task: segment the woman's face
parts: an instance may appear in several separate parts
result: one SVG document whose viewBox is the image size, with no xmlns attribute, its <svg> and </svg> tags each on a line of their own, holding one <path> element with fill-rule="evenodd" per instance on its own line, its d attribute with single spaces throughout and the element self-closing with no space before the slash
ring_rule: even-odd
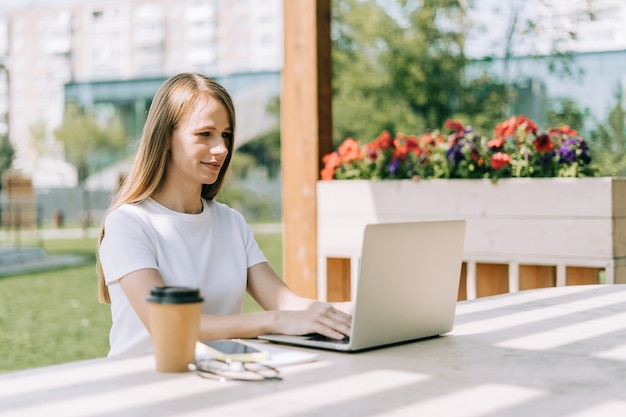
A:
<svg viewBox="0 0 626 417">
<path fill-rule="evenodd" d="M 228 114 L 224 105 L 208 95 L 206 99 L 201 99 L 192 107 L 182 119 L 172 135 L 169 160 L 166 169 L 166 175 L 181 185 L 187 183 L 193 185 L 211 184 L 216 181 L 228 153 L 228 145 L 232 138 L 232 128 L 230 124 Z"/>
</svg>

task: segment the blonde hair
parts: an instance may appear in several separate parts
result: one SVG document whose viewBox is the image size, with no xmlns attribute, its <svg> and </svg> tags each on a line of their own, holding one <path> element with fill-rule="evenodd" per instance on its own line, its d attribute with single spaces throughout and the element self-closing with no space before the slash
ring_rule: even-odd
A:
<svg viewBox="0 0 626 417">
<path fill-rule="evenodd" d="M 213 199 L 221 188 L 233 153 L 235 134 L 235 111 L 232 99 L 227 90 L 213 79 L 197 73 L 182 73 L 168 79 L 157 91 L 149 110 L 137 153 L 130 172 L 116 193 L 108 209 L 107 213 L 123 205 L 140 203 L 157 191 L 162 182 L 166 166 L 169 146 L 172 134 L 188 111 L 200 100 L 211 97 L 222 103 L 227 111 L 233 138 L 227 142 L 228 153 L 217 179 L 213 184 L 203 184 L 201 196 L 208 200 Z M 110 304 L 110 297 L 100 261 L 98 256 L 97 266 L 99 277 L 98 297 L 100 302 Z M 105 234 L 104 225 L 106 213 L 101 222 L 98 250 Z"/>
</svg>

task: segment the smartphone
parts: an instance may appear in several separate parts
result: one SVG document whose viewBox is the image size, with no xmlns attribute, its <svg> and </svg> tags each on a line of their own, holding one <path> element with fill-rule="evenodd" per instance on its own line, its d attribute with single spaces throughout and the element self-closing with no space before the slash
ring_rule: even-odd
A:
<svg viewBox="0 0 626 417">
<path fill-rule="evenodd" d="M 219 360 L 241 362 L 257 362 L 269 359 L 269 352 L 253 347 L 240 340 L 234 339 L 222 339 L 224 340 L 206 341 L 199 341 L 197 344 L 197 351 L 200 355 L 210 357 Z"/>
</svg>

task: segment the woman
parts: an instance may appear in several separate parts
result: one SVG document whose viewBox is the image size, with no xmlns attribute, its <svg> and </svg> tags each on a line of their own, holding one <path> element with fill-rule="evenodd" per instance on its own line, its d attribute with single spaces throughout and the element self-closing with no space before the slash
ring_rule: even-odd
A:
<svg viewBox="0 0 626 417">
<path fill-rule="evenodd" d="M 342 339 L 350 330 L 349 303 L 333 305 L 299 297 L 287 287 L 265 259 L 241 213 L 213 200 L 222 185 L 233 153 L 235 132 L 235 110 L 229 93 L 218 83 L 200 74 L 184 73 L 175 76 L 166 81 L 157 92 L 150 108 L 136 158 L 129 174 L 116 195 L 103 221 L 99 246 L 100 300 L 111 304 L 112 318 L 109 357 L 151 352 L 150 324 L 146 299 L 153 287 L 167 285 L 199 288 L 204 298 L 199 337 L 203 340 L 230 338 L 250 338 L 269 333 L 294 334 L 319 333 L 331 338 Z M 266 310 L 258 313 L 241 314 L 245 290 Z"/>
</svg>

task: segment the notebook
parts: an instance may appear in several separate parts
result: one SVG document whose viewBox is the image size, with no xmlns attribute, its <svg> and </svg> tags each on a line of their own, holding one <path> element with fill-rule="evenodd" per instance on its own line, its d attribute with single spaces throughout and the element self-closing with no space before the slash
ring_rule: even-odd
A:
<svg viewBox="0 0 626 417">
<path fill-rule="evenodd" d="M 292 336 L 282 335 L 263 335 L 258 338 L 278 343 L 342 351 L 356 351 L 438 336 L 448 332 L 453 329 L 458 293 L 466 225 L 465 220 L 446 220 L 417 222 L 372 224 L 365 227 L 353 313 L 351 335 L 342 341 L 327 339 L 319 335 Z"/>
</svg>

